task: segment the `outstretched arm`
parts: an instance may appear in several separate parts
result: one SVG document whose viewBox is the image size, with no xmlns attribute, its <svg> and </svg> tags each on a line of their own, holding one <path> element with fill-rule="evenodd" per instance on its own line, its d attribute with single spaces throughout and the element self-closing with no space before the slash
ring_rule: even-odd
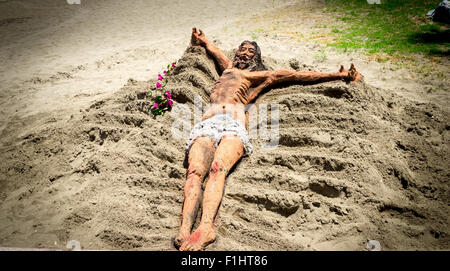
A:
<svg viewBox="0 0 450 271">
<path fill-rule="evenodd" d="M 206 39 L 206 38 L 202 30 L 197 31 L 197 29 L 193 28 L 191 39 L 191 45 L 196 46 L 204 46 L 208 54 L 215 58 L 219 66 L 220 70 L 222 73 L 225 69 L 232 68 L 232 63 L 220 49 L 213 43 Z"/>
<path fill-rule="evenodd" d="M 287 70 L 269 71 L 255 72 L 247 78 L 252 82 L 252 85 L 257 85 L 253 90 L 249 97 L 249 101 L 251 101 L 257 97 L 261 91 L 267 88 L 277 84 L 284 83 L 317 83 L 343 79 L 349 81 L 353 81 L 355 82 L 359 80 L 364 77 L 356 70 L 352 62 L 349 70 L 344 69 L 342 64 L 339 71 L 335 73 L 325 73 L 306 71 L 295 71 Z"/>
</svg>

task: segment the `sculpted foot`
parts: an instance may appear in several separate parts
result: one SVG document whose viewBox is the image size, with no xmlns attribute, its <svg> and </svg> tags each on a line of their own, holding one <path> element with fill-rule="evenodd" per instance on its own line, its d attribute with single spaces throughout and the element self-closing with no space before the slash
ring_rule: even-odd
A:
<svg viewBox="0 0 450 271">
<path fill-rule="evenodd" d="M 207 226 L 203 227 L 200 227 L 184 242 L 180 248 L 181 251 L 196 251 L 203 250 L 206 246 L 214 241 L 216 237 L 216 234 L 212 226 Z"/>
<path fill-rule="evenodd" d="M 190 231 L 189 229 L 185 229 L 181 228 L 179 233 L 177 237 L 176 237 L 174 241 L 174 245 L 177 249 L 181 249 L 180 248 L 184 242 L 188 239 L 190 235 Z"/>
</svg>

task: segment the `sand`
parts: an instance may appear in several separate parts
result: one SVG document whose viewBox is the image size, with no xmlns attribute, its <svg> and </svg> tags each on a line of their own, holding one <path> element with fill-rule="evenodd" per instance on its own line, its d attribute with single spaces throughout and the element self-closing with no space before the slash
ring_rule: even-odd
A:
<svg viewBox="0 0 450 271">
<path fill-rule="evenodd" d="M 190 28 L 195 24 L 230 55 L 237 44 L 248 36 L 233 30 L 234 19 L 246 13 L 234 2 L 223 7 L 212 4 L 206 9 L 200 9 L 200 0 L 185 7 L 181 0 L 156 13 L 165 18 L 171 15 L 171 25 L 153 23 L 150 28 L 146 23 L 154 7 L 137 0 L 132 7 L 119 1 L 91 1 L 78 7 L 43 1 L 1 1 L 3 6 L 1 31 L 11 36 L 2 40 L 1 60 L 7 64 L 2 66 L 0 177 L 0 246 L 62 249 L 70 239 L 79 241 L 83 249 L 127 249 L 174 250 L 172 242 L 180 224 L 185 170 L 184 140 L 171 136 L 171 125 L 181 117 L 173 111 L 154 119 L 148 112 L 151 103 L 138 95 L 147 84 L 154 86 L 156 76 L 170 61 L 177 60 L 178 64 L 168 86 L 173 92 L 176 107 L 184 104 L 192 108 L 193 96 L 200 95 L 205 101 L 218 75 L 213 61 L 199 48 L 188 47 Z M 379 64 L 330 51 L 326 61 L 319 61 L 310 55 L 316 46 L 309 44 L 295 45 L 293 41 L 268 36 L 259 38 L 265 64 L 271 69 L 307 69 L 326 72 L 335 71 L 340 65 L 353 61 L 367 78 L 356 85 L 339 82 L 279 87 L 263 94 L 256 104 L 280 104 L 279 146 L 273 150 L 263 149 L 262 139 L 253 139 L 254 153 L 243 158 L 228 177 L 218 221 L 218 240 L 207 250 L 366 250 L 368 240 L 378 240 L 383 250 L 432 250 L 449 248 L 449 146 L 450 126 L 446 92 L 424 97 L 424 89 L 414 82 L 405 85 L 401 78 L 387 82 L 376 78 L 382 73 Z M 280 7 L 267 0 L 257 8 L 266 11 Z M 211 11 L 224 10 L 220 21 Z"/>
</svg>

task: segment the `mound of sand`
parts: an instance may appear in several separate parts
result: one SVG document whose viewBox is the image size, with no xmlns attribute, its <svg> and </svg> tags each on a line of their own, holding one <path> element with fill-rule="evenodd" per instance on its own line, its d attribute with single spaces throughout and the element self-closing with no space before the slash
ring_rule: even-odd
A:
<svg viewBox="0 0 450 271">
<path fill-rule="evenodd" d="M 256 102 L 280 105 L 279 146 L 272 150 L 261 148 L 263 140 L 253 139 L 254 153 L 243 158 L 228 177 L 225 194 L 219 213 L 217 242 L 209 246 L 207 250 L 365 250 L 367 240 L 379 240 L 382 249 L 449 249 L 448 201 L 450 118 L 434 104 L 413 102 L 365 83 L 349 84 L 337 81 L 311 85 L 281 86 L 265 93 Z M 98 100 L 79 114 L 55 117 L 42 114 L 10 122 L 2 134 L 3 147 L 0 152 L 0 200 L 0 246 L 64 248 L 68 240 L 78 240 L 84 249 L 133 249 L 174 250 L 171 240 L 177 233 L 181 219 L 185 166 L 184 139 L 176 139 L 171 134 L 171 125 L 180 118 L 174 111 L 155 119 L 149 112 L 151 102 L 138 95 L 147 84 L 154 85 L 155 81 L 142 82 L 131 79 L 114 97 Z M 191 47 L 186 50 L 169 81 L 168 89 L 172 89 L 176 107 L 183 102 L 192 107 L 194 95 L 200 95 L 205 102 L 218 76 L 215 65 L 202 48 Z M 266 65 L 271 69 L 315 69 L 301 65 L 298 61 L 286 62 L 265 58 Z M 31 129 L 17 132 L 24 123 Z"/>
</svg>

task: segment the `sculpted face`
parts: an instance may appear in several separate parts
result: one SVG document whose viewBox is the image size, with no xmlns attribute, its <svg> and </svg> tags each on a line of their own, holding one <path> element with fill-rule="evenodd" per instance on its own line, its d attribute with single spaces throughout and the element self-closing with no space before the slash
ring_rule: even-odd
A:
<svg viewBox="0 0 450 271">
<path fill-rule="evenodd" d="M 249 43 L 244 42 L 238 49 L 235 54 L 234 60 L 233 63 L 233 67 L 240 69 L 246 69 L 250 67 L 253 64 L 256 53 L 256 47 Z"/>
</svg>

